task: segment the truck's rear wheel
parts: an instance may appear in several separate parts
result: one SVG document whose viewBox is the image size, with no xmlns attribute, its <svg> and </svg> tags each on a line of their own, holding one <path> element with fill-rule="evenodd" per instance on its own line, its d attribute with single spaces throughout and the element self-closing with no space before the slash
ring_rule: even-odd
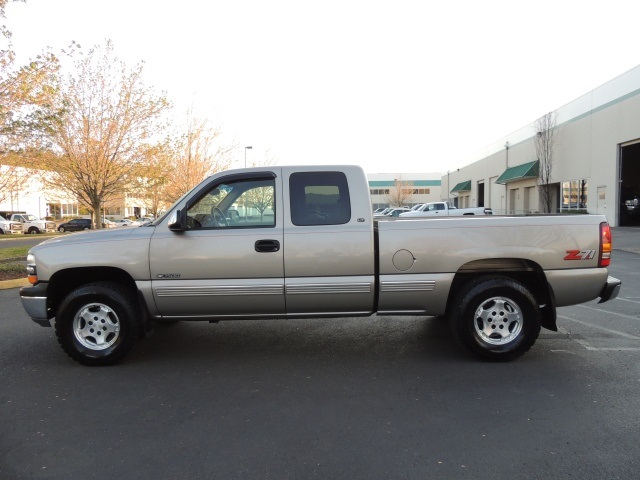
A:
<svg viewBox="0 0 640 480">
<path fill-rule="evenodd" d="M 509 278 L 493 276 L 477 279 L 466 285 L 465 291 L 456 298 L 450 318 L 453 333 L 458 342 L 473 353 L 487 359 L 497 361 L 508 361 L 523 355 L 535 343 L 540 331 L 540 309 L 534 297 L 525 286 Z"/>
<path fill-rule="evenodd" d="M 138 308 L 134 296 L 119 284 L 108 282 L 96 282 L 77 288 L 67 295 L 58 309 L 55 322 L 56 335 L 61 346 L 70 357 L 83 364 L 93 366 L 109 365 L 118 362 L 130 351 L 138 337 L 139 328 L 138 321 Z"/>
</svg>

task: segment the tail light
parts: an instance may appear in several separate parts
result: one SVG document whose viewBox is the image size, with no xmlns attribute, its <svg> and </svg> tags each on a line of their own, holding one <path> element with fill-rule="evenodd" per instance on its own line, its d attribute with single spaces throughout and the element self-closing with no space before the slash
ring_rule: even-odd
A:
<svg viewBox="0 0 640 480">
<path fill-rule="evenodd" d="M 601 222 L 600 225 L 600 242 L 598 267 L 607 267 L 610 265 L 612 248 L 612 239 L 611 228 L 607 222 Z"/>
</svg>

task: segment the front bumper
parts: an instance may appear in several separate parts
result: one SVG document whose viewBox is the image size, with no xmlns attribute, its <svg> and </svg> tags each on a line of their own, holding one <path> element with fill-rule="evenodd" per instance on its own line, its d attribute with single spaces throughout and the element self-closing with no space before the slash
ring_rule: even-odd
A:
<svg viewBox="0 0 640 480">
<path fill-rule="evenodd" d="M 20 291 L 20 296 L 23 307 L 32 320 L 42 326 L 51 326 L 48 315 L 47 306 L 47 291 L 48 283 L 40 283 L 34 286 L 21 287 Z"/>
<path fill-rule="evenodd" d="M 616 298 L 619 293 L 621 285 L 621 281 L 619 279 L 609 276 L 608 275 L 607 281 L 601 292 L 599 296 L 601 300 L 597 303 L 603 303 Z"/>
</svg>

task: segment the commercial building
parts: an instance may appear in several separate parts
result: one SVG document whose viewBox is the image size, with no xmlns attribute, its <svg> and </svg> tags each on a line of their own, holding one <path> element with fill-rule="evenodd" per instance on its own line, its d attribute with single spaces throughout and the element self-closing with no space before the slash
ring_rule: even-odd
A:
<svg viewBox="0 0 640 480">
<path fill-rule="evenodd" d="M 640 194 L 640 65 L 562 107 L 554 112 L 557 137 L 553 149 L 553 160 L 550 180 L 552 213 L 585 211 L 589 213 L 604 214 L 611 225 L 616 226 L 636 222 L 626 205 Z M 543 211 L 538 185 L 540 164 L 533 139 L 537 134 L 535 119 L 531 124 L 493 143 L 469 160 L 470 164 L 450 171 L 441 177 L 442 187 L 442 199 L 450 199 L 460 207 L 483 206 L 492 208 L 495 213 L 538 213 Z"/>
<path fill-rule="evenodd" d="M 440 201 L 441 195 L 441 182 L 439 173 L 398 173 L 394 174 L 390 173 L 367 174 L 373 209 L 394 206 L 406 206 L 410 207 L 417 204 Z M 392 205 L 397 198 L 401 198 L 403 205 Z M 402 195 L 398 195 L 397 191 L 400 187 L 405 193 Z"/>
<path fill-rule="evenodd" d="M 60 189 L 52 188 L 46 188 L 40 177 L 42 172 L 19 167 L 11 171 L 11 175 L 18 175 L 23 177 L 25 181 L 17 182 L 15 186 L 1 196 L 0 210 L 7 211 L 22 211 L 43 218 L 49 218 L 56 220 L 72 217 L 88 217 L 88 210 L 81 207 L 77 199 Z M 113 220 L 132 217 L 139 217 L 147 215 L 148 211 L 143 202 L 134 197 L 125 194 L 120 198 L 114 199 L 105 204 L 101 213 L 103 217 Z M 7 166 L 0 165 L 0 175 L 6 175 Z"/>
</svg>

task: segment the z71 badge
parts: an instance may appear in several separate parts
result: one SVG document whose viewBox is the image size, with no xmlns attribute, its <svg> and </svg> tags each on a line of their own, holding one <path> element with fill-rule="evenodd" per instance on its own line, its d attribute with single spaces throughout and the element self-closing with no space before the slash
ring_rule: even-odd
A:
<svg viewBox="0 0 640 480">
<path fill-rule="evenodd" d="M 564 258 L 564 260 L 588 260 L 593 259 L 596 253 L 596 250 L 566 250 L 567 255 Z"/>
</svg>

